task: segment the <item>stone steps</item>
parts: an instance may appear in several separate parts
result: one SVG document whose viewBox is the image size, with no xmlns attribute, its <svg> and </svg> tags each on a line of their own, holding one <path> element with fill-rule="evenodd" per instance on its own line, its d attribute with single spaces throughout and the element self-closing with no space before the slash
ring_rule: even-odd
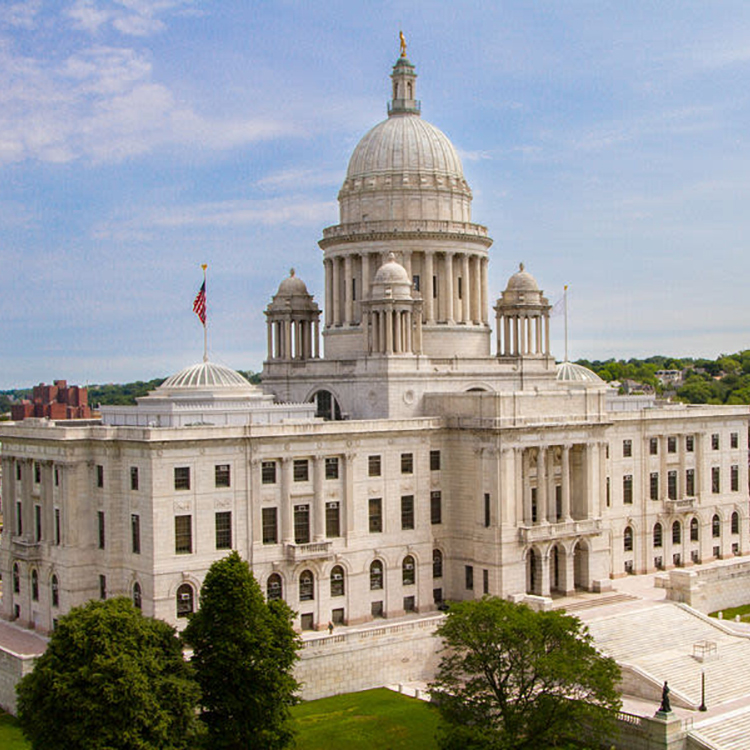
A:
<svg viewBox="0 0 750 750">
<path fill-rule="evenodd" d="M 747 750 L 750 745 L 750 708 L 740 712 L 726 716 L 717 721 L 703 725 L 696 725 L 694 731 L 699 737 L 707 739 L 711 743 L 722 750 Z"/>
<path fill-rule="evenodd" d="M 595 597 L 591 599 L 564 604 L 557 606 L 553 605 L 553 609 L 561 609 L 568 613 L 573 613 L 581 611 L 623 602 L 636 600 L 638 598 L 625 593 L 618 593 L 612 595 Z"/>
</svg>

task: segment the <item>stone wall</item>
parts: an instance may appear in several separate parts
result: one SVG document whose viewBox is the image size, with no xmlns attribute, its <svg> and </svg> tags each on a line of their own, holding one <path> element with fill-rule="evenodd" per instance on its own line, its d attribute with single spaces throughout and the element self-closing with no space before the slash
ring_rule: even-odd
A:
<svg viewBox="0 0 750 750">
<path fill-rule="evenodd" d="M 305 640 L 295 675 L 302 684 L 301 697 L 307 701 L 343 693 L 354 692 L 401 682 L 428 681 L 434 676 L 439 660 L 437 652 L 441 644 L 432 634 L 443 619 L 442 615 L 365 630 L 328 635 Z"/>
<path fill-rule="evenodd" d="M 668 600 L 684 603 L 705 614 L 715 611 L 750 603 L 750 561 L 743 561 L 700 570 L 672 570 L 665 585 Z"/>
<path fill-rule="evenodd" d="M 15 688 L 20 679 L 33 670 L 36 657 L 32 656 L 15 654 L 0 648 L 0 708 L 14 715 L 16 714 L 17 705 Z"/>
</svg>

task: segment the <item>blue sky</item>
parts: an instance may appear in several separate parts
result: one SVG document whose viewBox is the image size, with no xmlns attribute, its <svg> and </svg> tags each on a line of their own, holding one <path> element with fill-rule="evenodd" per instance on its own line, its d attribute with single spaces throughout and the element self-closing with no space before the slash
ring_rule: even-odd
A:
<svg viewBox="0 0 750 750">
<path fill-rule="evenodd" d="M 379 2 L 311 2 L 163 0 L 3 0 L 0 11 L 0 389 L 60 378 L 79 383 L 119 382 L 168 375 L 202 357 L 202 329 L 191 309 L 204 262 L 209 264 L 210 353 L 214 360 L 242 369 L 260 369 L 265 351 L 264 307 L 292 265 L 322 305 L 322 254 L 316 244 L 324 227 L 337 222 L 336 196 L 352 149 L 367 130 L 385 117 L 390 69 L 398 55 L 398 30 L 403 27 L 418 74 L 423 116 L 448 134 L 460 152 L 474 196 L 473 219 L 489 228 L 491 237 L 490 294 L 495 299 L 522 260 L 554 302 L 570 284 L 570 350 L 572 357 L 645 356 L 656 353 L 711 356 L 750 347 L 747 293 L 750 262 L 750 2 L 737 2 Z M 562 325 L 556 321 L 554 350 L 563 357 Z"/>
</svg>

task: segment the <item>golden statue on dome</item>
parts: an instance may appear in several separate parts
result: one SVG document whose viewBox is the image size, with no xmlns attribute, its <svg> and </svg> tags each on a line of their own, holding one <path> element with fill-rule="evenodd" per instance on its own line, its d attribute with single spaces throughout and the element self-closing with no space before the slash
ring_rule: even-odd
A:
<svg viewBox="0 0 750 750">
<path fill-rule="evenodd" d="M 405 58 L 406 56 L 407 46 L 405 38 L 403 31 L 399 31 L 400 43 L 400 56 Z"/>
</svg>

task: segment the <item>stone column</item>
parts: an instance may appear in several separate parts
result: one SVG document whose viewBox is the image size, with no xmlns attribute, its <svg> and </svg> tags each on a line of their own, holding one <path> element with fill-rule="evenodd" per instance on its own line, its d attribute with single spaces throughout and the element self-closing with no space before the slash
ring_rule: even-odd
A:
<svg viewBox="0 0 750 750">
<path fill-rule="evenodd" d="M 340 326 L 342 322 L 341 297 L 340 266 L 340 259 L 335 256 L 332 260 L 333 268 L 332 283 L 333 317 L 333 325 Z"/>
<path fill-rule="evenodd" d="M 320 356 L 319 349 L 319 321 L 315 320 L 313 323 L 314 347 L 314 356 L 317 360 Z"/>
<path fill-rule="evenodd" d="M 479 256 L 472 256 L 471 260 L 472 264 L 471 302 L 471 318 L 473 323 L 477 325 L 481 324 L 481 262 Z"/>
<path fill-rule="evenodd" d="M 271 320 L 267 320 L 267 356 L 268 360 L 274 359 L 273 344 L 273 324 Z"/>
<path fill-rule="evenodd" d="M 366 300 L 370 298 L 370 281 L 369 258 L 369 253 L 366 252 L 361 255 L 362 280 L 361 299 Z"/>
<path fill-rule="evenodd" d="M 548 597 L 551 593 L 550 586 L 550 550 L 546 549 L 544 552 L 540 552 L 538 556 L 540 567 L 540 595 Z"/>
<path fill-rule="evenodd" d="M 562 446 L 561 466 L 562 494 L 562 511 L 563 521 L 571 521 L 570 502 L 570 453 L 571 447 L 568 443 Z"/>
<path fill-rule="evenodd" d="M 461 319 L 463 323 L 470 323 L 470 302 L 472 290 L 470 283 L 469 258 L 468 254 L 464 254 L 462 258 L 462 302 Z"/>
<path fill-rule="evenodd" d="M 346 453 L 344 457 L 344 496 L 342 505 L 343 517 L 341 520 L 342 528 L 346 529 L 346 535 L 347 539 L 351 538 L 355 532 L 355 523 L 356 521 L 354 503 L 354 465 L 355 453 Z"/>
<path fill-rule="evenodd" d="M 323 455 L 315 455 L 313 459 L 313 490 L 314 494 L 313 503 L 313 541 L 322 541 L 325 537 L 325 507 L 323 486 L 325 466 L 325 461 Z"/>
<path fill-rule="evenodd" d="M 331 327 L 333 320 L 333 265 L 332 260 L 326 259 L 324 262 L 325 280 L 325 327 Z"/>
<path fill-rule="evenodd" d="M 487 274 L 488 258 L 481 258 L 481 316 L 482 322 L 486 324 L 488 321 L 488 281 Z"/>
<path fill-rule="evenodd" d="M 547 449 L 547 463 L 548 467 L 547 488 L 548 507 L 547 518 L 550 523 L 557 523 L 557 502 L 554 475 L 554 446 Z"/>
<path fill-rule="evenodd" d="M 445 298 L 443 308 L 444 314 L 443 316 L 448 324 L 451 325 L 455 323 L 454 316 L 454 290 L 453 267 L 453 262 L 454 252 L 446 252 L 444 261 L 445 275 Z"/>
<path fill-rule="evenodd" d="M 528 450 L 516 449 L 522 451 L 522 475 L 521 479 L 522 483 L 523 507 L 523 520 L 526 525 L 532 525 L 533 521 L 531 485 L 530 482 L 530 454 Z"/>
<path fill-rule="evenodd" d="M 382 313 L 385 323 L 385 354 L 392 354 L 394 350 L 393 333 L 393 319 L 392 321 L 393 312 L 392 308 L 388 308 Z"/>
<path fill-rule="evenodd" d="M 660 482 L 659 484 L 661 500 L 668 500 L 668 477 L 667 454 L 667 441 L 664 435 L 658 437 L 659 463 Z"/>
<path fill-rule="evenodd" d="M 538 447 L 537 457 L 537 501 L 538 505 L 537 512 L 537 517 L 543 523 L 547 523 L 548 513 L 548 509 L 546 459 L 546 446 L 543 445 Z"/>
<path fill-rule="evenodd" d="M 350 326 L 353 322 L 353 306 L 352 283 L 352 256 L 347 254 L 344 259 L 344 289 L 345 311 L 345 318 L 344 323 Z"/>
<path fill-rule="evenodd" d="M 257 544 L 262 544 L 262 515 L 261 492 L 261 459 L 257 458 L 252 458 L 249 463 L 250 471 L 250 493 L 249 512 L 251 513 L 250 528 L 250 545 L 251 549 Z"/>
<path fill-rule="evenodd" d="M 370 324 L 370 318 L 369 311 L 362 305 L 361 321 L 362 331 L 362 340 L 365 356 L 371 352 L 371 335 L 369 326 Z"/>
<path fill-rule="evenodd" d="M 549 316 L 545 314 L 544 320 L 544 324 L 545 330 L 544 337 L 545 341 L 544 348 L 544 352 L 546 356 L 550 356 L 550 337 L 549 320 Z"/>
<path fill-rule="evenodd" d="M 410 280 L 413 282 L 412 265 L 412 250 L 402 250 L 402 264 L 405 269 Z"/>
<path fill-rule="evenodd" d="M 282 457 L 280 460 L 281 467 L 280 486 L 280 502 L 281 540 L 285 544 L 294 542 L 294 536 L 291 501 L 291 484 L 292 462 L 289 457 Z"/>
<path fill-rule="evenodd" d="M 433 252 L 427 250 L 424 254 L 424 266 L 423 275 L 425 276 L 423 283 L 424 317 L 426 324 L 430 325 L 434 325 L 435 319 L 433 288 L 433 278 L 434 274 L 433 261 Z"/>
<path fill-rule="evenodd" d="M 569 596 L 575 594 L 575 546 L 570 551 L 565 553 L 563 567 L 564 565 L 564 577 L 563 586 L 565 595 Z"/>
<path fill-rule="evenodd" d="M 513 333 L 513 349 L 512 351 L 513 355 L 518 356 L 520 353 L 520 336 L 521 332 L 520 327 L 520 321 L 519 317 L 514 315 L 512 319 Z"/>
</svg>

